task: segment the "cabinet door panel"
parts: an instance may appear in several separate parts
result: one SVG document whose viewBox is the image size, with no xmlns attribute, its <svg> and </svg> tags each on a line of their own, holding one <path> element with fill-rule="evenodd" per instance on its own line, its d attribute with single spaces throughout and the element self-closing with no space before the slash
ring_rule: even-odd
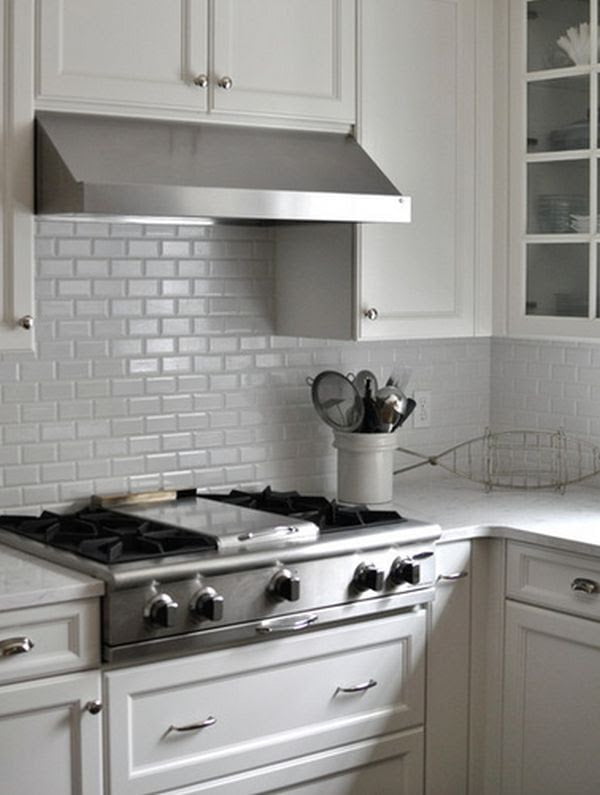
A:
<svg viewBox="0 0 600 795">
<path fill-rule="evenodd" d="M 0 748 L 1 790 L 8 795 L 33 795 L 38 792 L 54 795 L 102 795 L 101 757 L 101 715 L 92 715 L 84 709 L 86 701 L 100 699 L 100 675 L 96 672 L 89 673 L 58 677 L 2 687 L 0 691 Z"/>
<path fill-rule="evenodd" d="M 506 611 L 506 639 L 502 792 L 506 795 L 564 795 L 571 792 L 580 795 L 596 795 L 600 790 L 600 758 L 598 754 L 598 739 L 600 735 L 600 623 L 509 602 Z"/>
<path fill-rule="evenodd" d="M 359 140 L 398 189 L 413 197 L 413 216 L 411 225 L 373 224 L 361 227 L 359 244 L 360 278 L 359 337 L 437 336 L 473 333 L 474 85 L 473 81 L 474 41 L 470 0 L 447 2 L 436 0 L 382 0 L 373 5 L 363 1 L 361 19 L 362 65 Z M 376 322 L 366 319 L 362 313 L 372 306 L 379 311 Z"/>
<path fill-rule="evenodd" d="M 0 5 L 0 104 L 4 121 L 0 128 L 0 151 L 3 163 L 2 179 L 0 185 L 0 350 L 32 350 L 34 346 L 34 332 L 18 324 L 19 319 L 33 314 L 33 140 L 33 6 L 29 0 L 18 3 L 1 0 Z"/>
<path fill-rule="evenodd" d="M 150 106 L 206 110 L 207 90 L 194 86 L 193 77 L 207 71 L 207 49 L 206 0 L 182 0 L 178 2 L 159 0 L 129 0 L 125 4 L 119 0 L 44 0 L 39 6 L 40 59 L 38 96 L 42 98 L 68 98 L 79 104 L 109 103 L 113 106 L 135 110 L 141 107 Z"/>
<path fill-rule="evenodd" d="M 218 0 L 214 5 L 214 53 L 213 76 L 217 85 L 214 90 L 214 107 L 218 112 L 249 113 L 352 122 L 354 117 L 354 0 Z M 231 77 L 233 84 L 230 90 L 219 88 L 218 81 L 225 76 Z"/>
</svg>

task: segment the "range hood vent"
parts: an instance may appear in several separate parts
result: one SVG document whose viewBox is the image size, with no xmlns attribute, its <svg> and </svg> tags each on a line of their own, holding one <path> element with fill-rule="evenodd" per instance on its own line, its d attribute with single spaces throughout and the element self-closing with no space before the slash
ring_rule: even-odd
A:
<svg viewBox="0 0 600 795">
<path fill-rule="evenodd" d="M 373 222 L 410 222 L 410 197 L 403 197 L 350 135 L 209 124 L 182 123 L 46 112 L 37 115 L 36 136 L 36 213 L 47 216 L 143 221 L 168 220 L 180 223 L 208 223 Z"/>
</svg>

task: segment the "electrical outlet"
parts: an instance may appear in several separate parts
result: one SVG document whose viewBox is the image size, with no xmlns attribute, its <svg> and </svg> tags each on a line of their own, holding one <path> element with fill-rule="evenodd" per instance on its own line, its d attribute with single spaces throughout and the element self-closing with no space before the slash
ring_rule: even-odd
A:
<svg viewBox="0 0 600 795">
<path fill-rule="evenodd" d="M 413 415 L 414 421 L 413 423 L 415 428 L 426 428 L 430 427 L 431 421 L 431 393 L 428 389 L 414 392 L 414 399 L 417 405 L 416 406 Z"/>
</svg>

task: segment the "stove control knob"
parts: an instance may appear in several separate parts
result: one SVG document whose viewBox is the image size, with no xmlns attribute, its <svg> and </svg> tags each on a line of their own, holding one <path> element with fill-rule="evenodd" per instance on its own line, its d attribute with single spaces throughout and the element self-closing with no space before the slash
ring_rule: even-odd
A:
<svg viewBox="0 0 600 795">
<path fill-rule="evenodd" d="M 397 558 L 393 563 L 390 572 L 390 580 L 395 585 L 401 585 L 406 583 L 412 585 L 417 585 L 420 581 L 420 567 L 419 563 L 409 558 Z"/>
<path fill-rule="evenodd" d="M 300 600 L 300 577 L 288 569 L 283 569 L 275 575 L 270 584 L 268 589 L 270 594 L 279 599 L 292 602 Z"/>
<path fill-rule="evenodd" d="M 379 591 L 383 590 L 385 575 L 384 571 L 377 569 L 376 564 L 369 564 L 361 563 L 356 570 L 352 581 L 355 588 L 360 591 L 366 591 L 368 590 Z"/>
<path fill-rule="evenodd" d="M 219 621 L 223 619 L 224 605 L 224 598 L 211 587 L 207 587 L 199 592 L 193 599 L 190 608 L 197 619 L 207 619 L 211 621 Z"/>
<path fill-rule="evenodd" d="M 165 628 L 173 627 L 175 621 L 176 615 L 179 605 L 169 594 L 161 593 L 156 596 L 147 604 L 144 615 L 152 625 Z"/>
</svg>

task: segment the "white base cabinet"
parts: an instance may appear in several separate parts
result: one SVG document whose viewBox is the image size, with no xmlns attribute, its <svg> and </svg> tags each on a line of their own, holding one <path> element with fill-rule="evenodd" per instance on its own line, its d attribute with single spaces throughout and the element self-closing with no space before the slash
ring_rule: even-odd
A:
<svg viewBox="0 0 600 795">
<path fill-rule="evenodd" d="M 600 790 L 600 758 L 598 751 L 600 736 L 600 623 L 526 605 L 508 603 L 506 613 L 503 766 L 502 795 L 596 795 Z"/>
<path fill-rule="evenodd" d="M 276 792 L 352 792 L 369 778 L 370 769 L 381 788 L 376 792 L 422 793 L 422 729 L 424 710 L 425 609 L 416 609 L 405 613 L 251 645 L 210 652 L 196 656 L 107 672 L 105 677 L 108 702 L 109 795 L 145 795 L 180 788 L 177 792 L 256 793 L 265 792 L 264 776 Z"/>
<path fill-rule="evenodd" d="M 87 703 L 101 699 L 101 677 L 98 670 L 2 686 L 0 690 L 0 790 L 8 795 L 102 795 L 102 714 L 91 714 L 86 707 Z"/>
</svg>

